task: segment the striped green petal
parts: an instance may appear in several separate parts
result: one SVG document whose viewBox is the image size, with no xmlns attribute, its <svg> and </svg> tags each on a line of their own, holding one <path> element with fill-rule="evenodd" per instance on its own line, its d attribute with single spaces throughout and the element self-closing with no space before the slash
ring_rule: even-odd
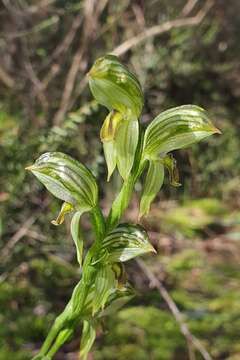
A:
<svg viewBox="0 0 240 360">
<path fill-rule="evenodd" d="M 143 93 L 139 82 L 135 75 L 128 70 L 123 64 L 121 64 L 117 57 L 112 55 L 106 55 L 106 56 L 99 58 L 94 64 L 89 73 L 89 83 L 91 91 L 97 102 L 105 106 L 110 110 L 116 110 L 123 114 L 124 114 L 129 110 L 138 118 L 143 108 Z"/>
<path fill-rule="evenodd" d="M 131 171 L 134 161 L 136 149 L 138 144 L 139 128 L 138 120 L 136 118 L 134 119 L 124 120 L 120 125 L 116 135 L 116 148 L 117 164 L 118 170 L 122 178 L 125 180 L 127 179 Z"/>
<path fill-rule="evenodd" d="M 144 139 L 144 158 L 150 158 L 155 157 L 161 153 L 166 153 L 178 149 L 184 148 L 205 138 L 215 133 L 220 133 L 220 131 L 214 127 L 209 119 L 207 112 L 203 109 L 194 105 L 183 105 L 166 111 L 157 116 L 150 124 L 147 128 Z"/>
<path fill-rule="evenodd" d="M 103 240 L 102 251 L 107 251 L 109 255 L 108 256 L 108 260 L 111 262 L 124 262 L 129 260 L 135 257 L 143 254 L 149 252 L 156 252 L 150 243 L 148 236 L 145 230 L 139 225 L 121 224 L 115 229 Z"/>
<path fill-rule="evenodd" d="M 98 190 L 95 179 L 91 172 L 83 165 L 78 162 L 78 161 L 67 155 L 59 152 L 44 153 L 33 165 L 27 168 L 27 169 L 31 171 L 48 190 L 56 197 L 70 204 L 75 208 L 84 211 L 89 210 L 97 204 Z"/>
</svg>

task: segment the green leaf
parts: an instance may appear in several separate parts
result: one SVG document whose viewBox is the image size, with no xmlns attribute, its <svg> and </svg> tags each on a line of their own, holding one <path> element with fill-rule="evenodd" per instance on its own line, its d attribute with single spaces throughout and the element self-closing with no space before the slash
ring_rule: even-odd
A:
<svg viewBox="0 0 240 360">
<path fill-rule="evenodd" d="M 103 241 L 102 247 L 102 251 L 107 251 L 109 255 L 108 257 L 108 261 L 113 262 L 124 262 L 129 260 L 135 257 L 143 254 L 149 252 L 156 252 L 150 243 L 148 236 L 145 230 L 139 225 L 121 224 L 108 235 Z"/>
<path fill-rule="evenodd" d="M 61 225 L 64 221 L 65 215 L 70 212 L 73 211 L 73 206 L 71 204 L 64 202 L 58 215 L 56 219 L 57 220 L 52 220 L 51 223 L 56 226 L 57 226 Z"/>
<path fill-rule="evenodd" d="M 183 105 L 166 111 L 157 116 L 150 124 L 147 128 L 144 139 L 144 158 L 153 158 L 157 156 L 161 153 L 166 153 L 176 149 L 181 149 L 199 141 L 215 133 L 220 133 L 220 131 L 213 126 L 209 119 L 207 112 L 203 109 L 194 105 Z"/>
<path fill-rule="evenodd" d="M 82 232 L 80 226 L 80 218 L 82 214 L 82 212 L 78 211 L 73 215 L 71 223 L 71 234 L 76 247 L 77 255 L 77 259 L 80 266 L 81 267 L 82 266 L 83 250 L 83 237 Z"/>
<path fill-rule="evenodd" d="M 143 95 L 140 83 L 134 75 L 122 64 L 120 62 L 116 56 L 108 55 L 98 59 L 94 64 L 89 73 L 89 83 L 91 91 L 97 102 L 105 106 L 110 110 L 116 110 L 123 114 L 130 110 L 136 117 L 139 117 L 143 106 Z"/>
<path fill-rule="evenodd" d="M 119 127 L 116 137 L 117 162 L 117 166 L 120 174 L 125 181 L 127 179 L 131 171 L 134 162 L 135 154 L 138 142 L 139 128 L 138 119 L 130 119 L 128 120 L 124 120 Z"/>
<path fill-rule="evenodd" d="M 106 302 L 107 302 L 108 298 L 111 293 L 116 288 L 117 282 L 115 278 L 115 275 L 113 271 L 109 265 L 100 265 L 98 269 L 97 274 L 95 280 L 95 288 L 93 302 L 93 316 L 99 309 L 103 309 Z"/>
<path fill-rule="evenodd" d="M 89 352 L 91 349 L 96 337 L 96 330 L 92 323 L 86 320 L 84 320 L 83 323 L 82 335 L 81 339 L 80 350 L 80 357 L 81 357 L 85 360 L 87 359 L 87 356 Z"/>
<path fill-rule="evenodd" d="M 54 196 L 72 205 L 76 210 L 87 211 L 94 207 L 97 203 L 98 193 L 97 185 L 94 177 L 90 171 L 83 165 L 69 156 L 59 152 L 44 153 L 33 165 L 27 168 L 29 170 L 33 173 Z"/>
<path fill-rule="evenodd" d="M 143 217 L 141 216 L 148 214 L 152 202 L 161 188 L 164 178 L 164 167 L 161 161 L 159 160 L 150 160 L 148 169 L 144 183 L 143 190 L 140 203 L 140 208 L 139 217 Z"/>
</svg>

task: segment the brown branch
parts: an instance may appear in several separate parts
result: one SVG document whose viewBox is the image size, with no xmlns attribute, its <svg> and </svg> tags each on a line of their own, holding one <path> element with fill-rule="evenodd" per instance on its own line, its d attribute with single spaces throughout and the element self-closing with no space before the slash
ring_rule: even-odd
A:
<svg viewBox="0 0 240 360">
<path fill-rule="evenodd" d="M 54 50 L 52 55 L 48 58 L 46 64 L 45 62 L 44 67 L 48 67 L 52 62 L 53 60 L 58 59 L 58 63 L 62 61 L 62 58 L 59 56 L 65 54 L 68 50 L 74 39 L 75 35 L 81 24 L 83 19 L 83 17 L 81 13 L 79 13 L 75 18 L 72 23 L 72 25 L 70 29 L 67 33 L 63 40 Z M 50 74 L 46 74 L 45 78 L 49 78 Z M 53 64 L 53 68 L 57 66 L 57 64 Z M 53 70 L 53 73 L 55 73 L 55 70 Z M 51 70 L 48 72 L 51 73 Z M 45 83 L 45 80 L 42 81 Z"/>
<path fill-rule="evenodd" d="M 198 25 L 201 23 L 208 12 L 214 4 L 214 0 L 208 0 L 199 12 L 194 16 L 186 18 L 186 17 L 176 19 L 168 21 L 162 24 L 154 26 L 127 40 L 120 45 L 115 48 L 112 52 L 113 54 L 118 56 L 122 55 L 128 51 L 132 48 L 138 45 L 144 41 L 150 38 L 167 32 L 173 29 L 173 28 L 190 27 Z"/>
<path fill-rule="evenodd" d="M 69 108 L 73 91 L 77 77 L 80 67 L 82 61 L 85 68 L 87 62 L 83 61 L 83 56 L 89 46 L 90 41 L 92 40 L 96 33 L 98 19 L 101 13 L 104 9 L 108 2 L 108 0 L 97 1 L 95 0 L 85 0 L 84 7 L 85 14 L 84 15 L 84 32 L 78 49 L 73 58 L 73 60 L 66 78 L 65 86 L 63 92 L 59 109 L 56 113 L 53 119 L 53 124 L 59 126 L 63 120 Z M 85 77 L 83 77 L 83 82 L 85 85 Z"/>
<path fill-rule="evenodd" d="M 0 79 L 7 87 L 12 88 L 14 87 L 15 83 L 13 78 L 0 66 Z"/>
<path fill-rule="evenodd" d="M 28 59 L 24 64 L 29 77 L 29 78 L 34 86 L 35 91 L 36 95 L 46 113 L 48 109 L 48 101 L 44 91 L 45 89 L 43 84 L 39 79 L 35 73 L 34 69 L 33 69 L 32 65 Z"/>
<path fill-rule="evenodd" d="M 27 233 L 29 229 L 34 223 L 36 221 L 36 217 L 37 216 L 33 215 L 25 221 L 21 226 L 17 232 L 12 236 L 4 247 L 1 252 L 0 257 L 1 262 L 6 261 L 9 256 L 10 253 L 13 248 Z"/>
<path fill-rule="evenodd" d="M 167 304 L 169 308 L 176 320 L 179 325 L 181 331 L 188 343 L 192 345 L 202 356 L 204 360 L 212 360 L 212 358 L 208 352 L 204 347 L 200 341 L 191 333 L 186 323 L 183 318 L 182 314 L 166 289 L 158 278 L 154 274 L 146 265 L 141 259 L 137 259 L 136 261 L 150 282 L 150 286 L 156 288 L 159 292 L 162 297 Z M 193 354 L 191 351 L 191 357 Z"/>
<path fill-rule="evenodd" d="M 194 8 L 199 0 L 189 0 L 185 5 L 182 10 L 181 12 L 183 16 L 188 16 Z"/>
<path fill-rule="evenodd" d="M 69 103 L 75 83 L 84 51 L 83 47 L 80 47 L 75 54 L 70 68 L 68 72 L 62 97 L 59 110 L 58 110 L 53 119 L 53 122 L 55 126 L 57 126 L 61 124 L 68 109 Z"/>
<path fill-rule="evenodd" d="M 37 219 L 40 212 L 36 211 L 35 213 L 30 216 L 27 220 L 23 222 L 19 228 L 15 233 L 8 241 L 2 249 L 0 255 L 0 260 L 2 263 L 6 261 L 15 245 L 26 235 L 31 227 L 35 222 Z M 42 211 L 48 206 L 49 202 L 48 198 L 47 200 L 44 201 L 42 205 L 41 210 Z"/>
</svg>

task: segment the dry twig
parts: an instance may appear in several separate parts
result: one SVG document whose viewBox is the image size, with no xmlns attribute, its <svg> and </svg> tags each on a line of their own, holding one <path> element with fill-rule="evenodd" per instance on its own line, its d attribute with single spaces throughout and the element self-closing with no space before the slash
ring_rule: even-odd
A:
<svg viewBox="0 0 240 360">
<path fill-rule="evenodd" d="M 176 320 L 180 327 L 182 333 L 186 339 L 188 344 L 195 348 L 202 356 L 204 360 L 212 360 L 212 358 L 208 352 L 204 347 L 200 341 L 191 333 L 180 311 L 168 292 L 161 282 L 154 274 L 146 265 L 141 259 L 137 259 L 136 261 L 150 282 L 150 286 L 156 288 L 159 292 L 162 297 L 167 304 L 169 308 Z M 193 353 L 190 347 L 189 352 L 193 360 Z"/>
<path fill-rule="evenodd" d="M 12 236 L 4 247 L 1 252 L 0 257 L 1 262 L 3 261 L 7 261 L 5 260 L 8 259 L 10 253 L 13 248 L 27 233 L 30 228 L 34 223 L 36 221 L 36 217 L 37 216 L 33 215 L 25 221 L 21 226 L 17 232 Z"/>
<path fill-rule="evenodd" d="M 7 87 L 12 88 L 14 87 L 15 83 L 14 79 L 0 66 L 0 79 Z"/>
<path fill-rule="evenodd" d="M 182 12 L 181 12 L 183 16 L 188 16 L 194 8 L 199 0 L 189 0 L 185 5 L 182 10 Z"/>
<path fill-rule="evenodd" d="M 128 51 L 132 48 L 138 45 L 149 38 L 165 33 L 173 29 L 173 28 L 190 27 L 198 25 L 201 23 L 208 12 L 214 4 L 214 0 L 208 0 L 199 12 L 195 16 L 189 17 L 178 18 L 178 19 L 168 21 L 162 24 L 154 26 L 129 39 L 124 42 L 120 45 L 115 48 L 112 52 L 113 54 L 118 56 L 122 55 Z"/>
<path fill-rule="evenodd" d="M 55 115 L 53 121 L 54 125 L 60 125 L 63 120 L 65 115 L 69 108 L 70 103 L 77 76 L 79 71 L 80 65 L 83 60 L 83 56 L 86 50 L 89 45 L 90 39 L 92 39 L 96 31 L 97 23 L 99 17 L 101 13 L 104 9 L 107 4 L 108 0 L 102 0 L 100 3 L 95 0 L 85 1 L 85 8 L 84 29 L 84 33 L 79 45 L 79 47 L 75 54 L 67 76 L 59 109 Z M 85 78 L 83 78 L 83 82 L 85 85 Z"/>
</svg>

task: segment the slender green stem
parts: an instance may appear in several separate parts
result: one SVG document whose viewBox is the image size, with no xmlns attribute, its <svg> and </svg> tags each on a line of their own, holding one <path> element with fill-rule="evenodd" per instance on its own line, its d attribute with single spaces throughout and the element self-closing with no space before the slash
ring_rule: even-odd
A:
<svg viewBox="0 0 240 360">
<path fill-rule="evenodd" d="M 69 338 L 72 334 L 76 325 L 80 321 L 80 317 L 90 288 L 96 275 L 96 268 L 90 264 L 93 258 L 97 258 L 101 243 L 105 233 L 105 221 L 101 209 L 97 206 L 91 211 L 91 220 L 96 239 L 88 252 L 83 265 L 83 276 L 79 283 L 75 288 L 68 304 L 62 314 L 57 318 L 44 343 L 40 352 L 40 355 L 46 355 L 51 358 L 58 350 Z"/>
</svg>

